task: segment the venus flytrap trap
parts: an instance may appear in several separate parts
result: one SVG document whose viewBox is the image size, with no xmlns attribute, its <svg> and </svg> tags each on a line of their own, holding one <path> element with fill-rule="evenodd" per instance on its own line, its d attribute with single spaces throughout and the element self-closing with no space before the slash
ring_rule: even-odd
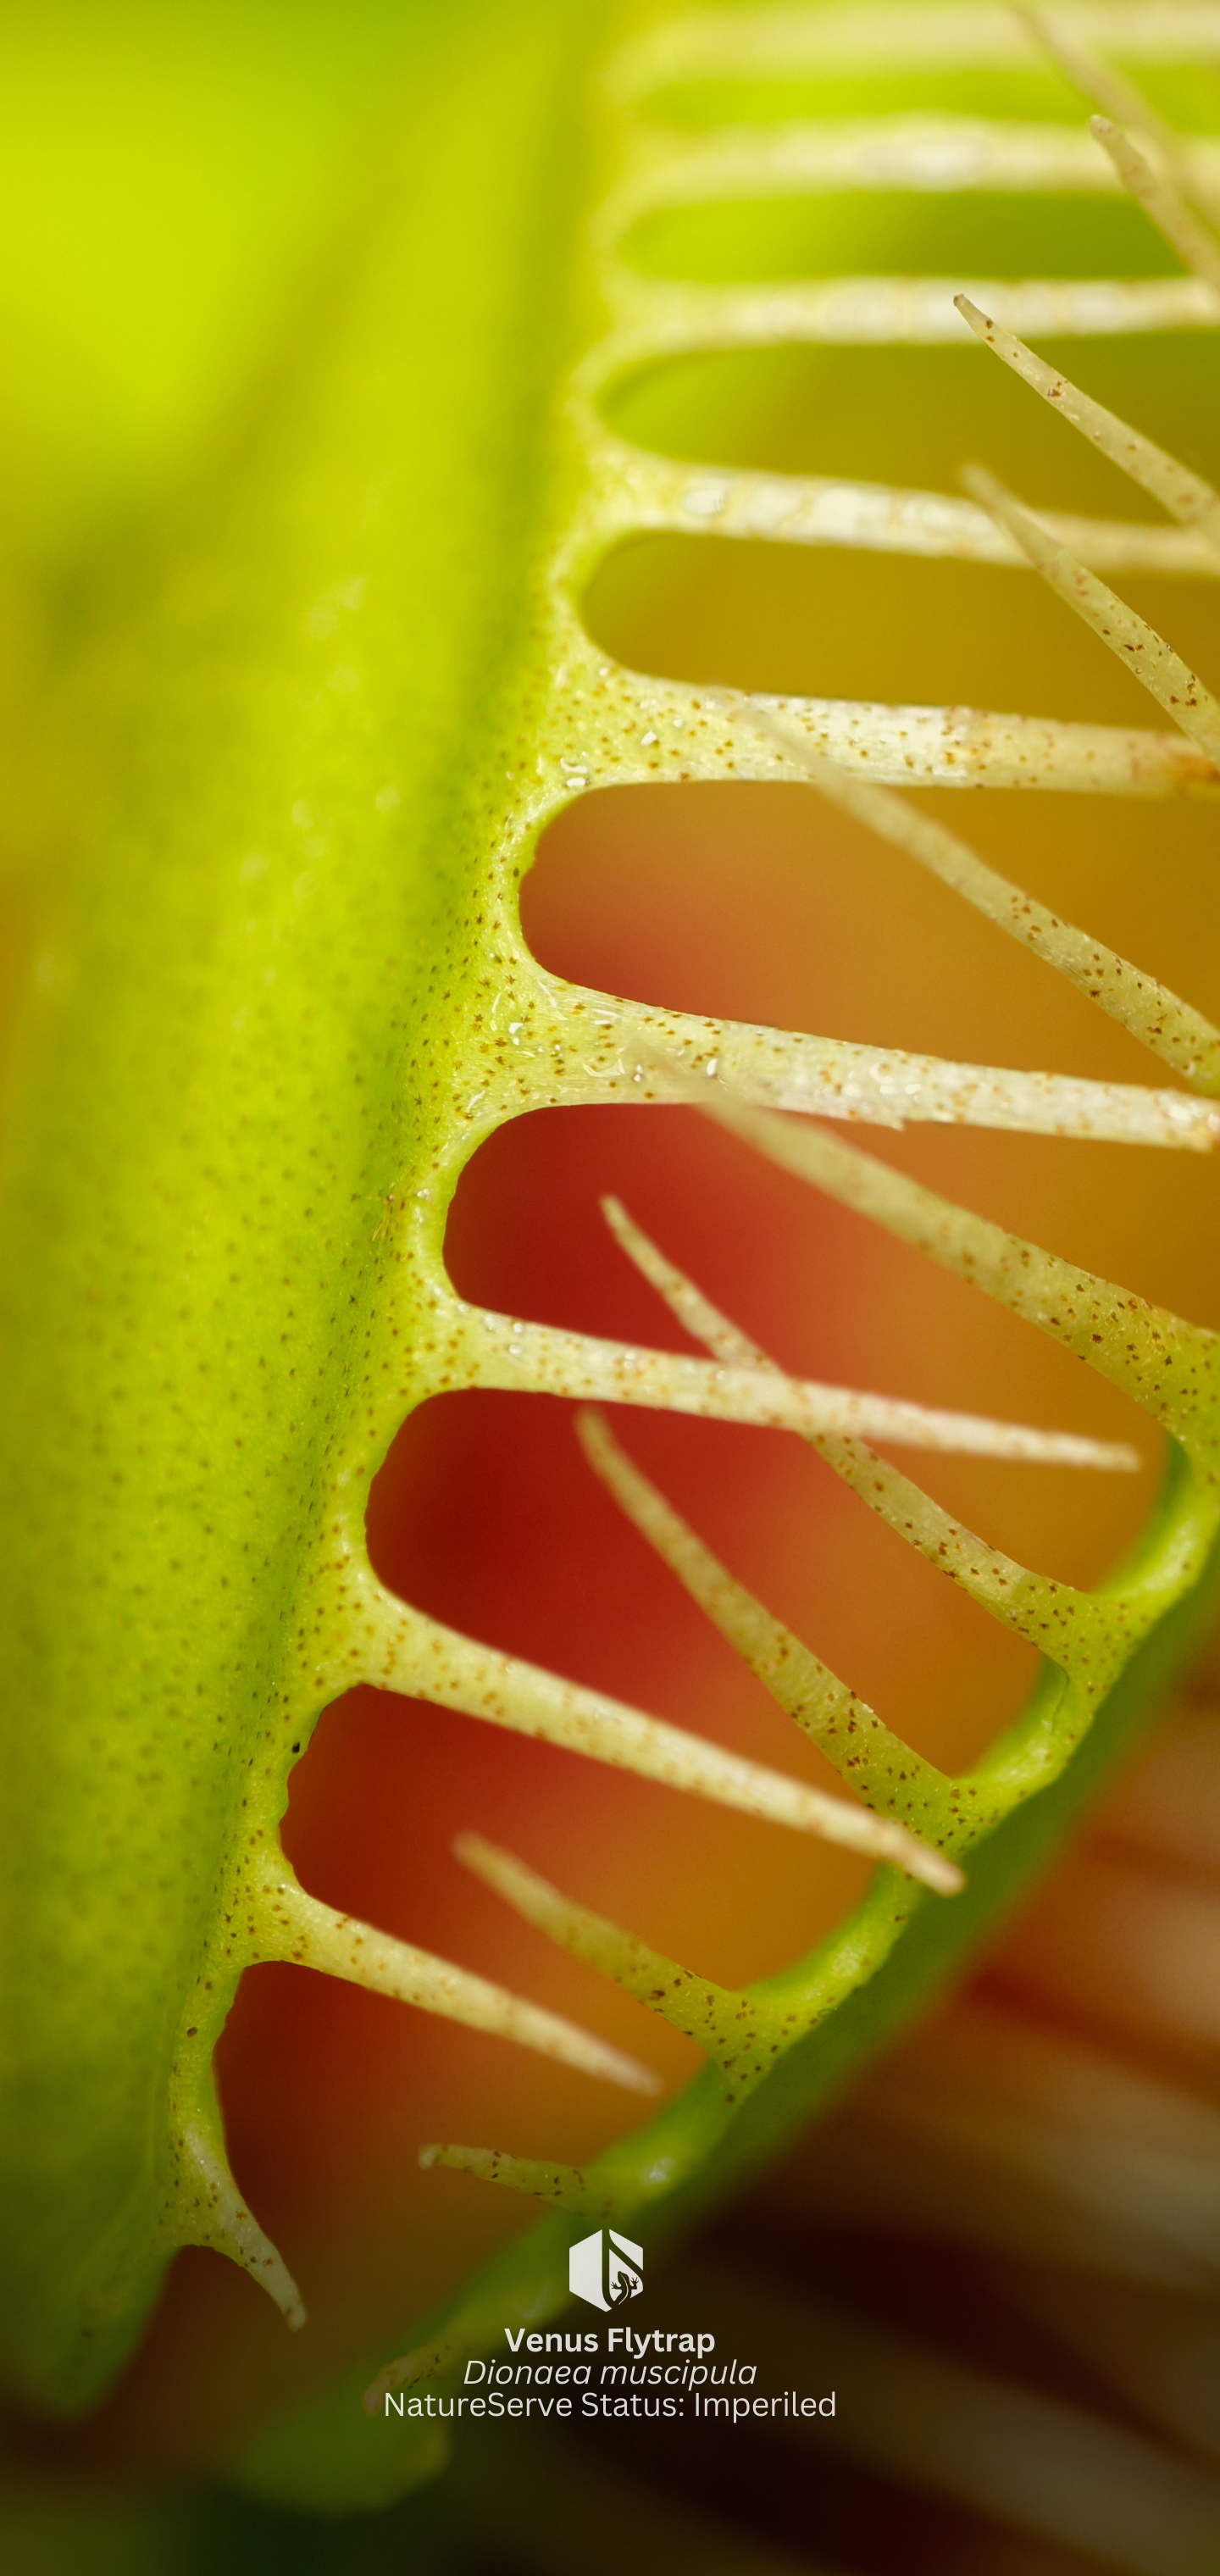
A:
<svg viewBox="0 0 1220 2576">
<path fill-rule="evenodd" d="M 861 278 L 762 290 L 655 282 L 623 257 L 631 226 L 675 202 L 869 180 L 876 135 L 755 127 L 693 140 L 638 117 L 658 84 L 870 47 L 868 11 L 668 18 L 616 55 L 617 16 L 525 0 L 424 29 L 401 167 L 240 469 L 136 620 L 121 608 L 71 697 L 67 834 L 81 850 L 45 960 L 14 1159 L 5 1563 L 13 1589 L 15 1764 L 26 1837 L 6 1958 L 15 1989 L 18 2122 L 7 2189 L 9 2374 L 21 2395 L 53 2409 L 90 2403 L 128 2350 L 175 2244 L 208 2244 L 243 2265 L 299 2324 L 302 2298 L 229 2174 L 211 2070 L 214 2047 L 244 1968 L 269 1959 L 307 1965 L 645 2092 L 647 2068 L 529 2000 L 324 1905 L 299 1885 L 278 1839 L 288 1775 L 322 1710 L 357 1682 L 447 1707 L 873 1856 L 884 1864 L 859 1910 L 810 1956 L 735 1993 L 698 1976 L 474 1835 L 458 1853 L 519 1915 L 700 2042 L 709 2064 L 686 2093 L 581 2170 L 478 2146 L 434 2145 L 424 2155 L 579 2213 L 676 2229 L 778 2139 L 959 1957 L 1050 1844 L 1186 1633 L 1220 1525 L 1216 1339 L 987 1222 L 793 1114 L 900 1128 L 920 1120 L 1211 1153 L 1220 1138 L 1220 1033 L 1154 979 L 1025 895 L 893 789 L 951 783 L 1167 796 L 1220 779 L 1220 711 L 1174 653 L 1100 583 L 1100 570 L 1216 576 L 1216 495 L 1072 389 L 1050 391 L 1015 329 L 1087 333 L 1215 322 L 1214 280 L 974 282 L 966 319 L 1183 522 L 1175 529 L 1061 518 L 1045 534 L 987 478 L 970 499 L 673 463 L 611 434 L 603 407 L 624 374 L 692 349 L 751 349 L 791 339 L 947 341 L 956 281 Z M 836 1798 L 453 1630 L 392 1594 L 370 1568 L 363 1525 L 370 1478 L 407 1413 L 432 1396 L 479 1386 L 783 1428 L 809 1441 L 864 1502 L 1044 1661 L 1031 1707 L 960 1781 L 921 1758 L 719 1563 L 592 1410 L 580 1430 L 592 1469 L 852 1793 Z M 691 1105 L 1044 1331 L 1122 1389 L 1175 1444 L 1166 1495 L 1135 1561 L 1089 1593 L 1033 1572 L 966 1530 L 870 1444 L 1121 1472 L 1129 1446 L 788 1377 L 615 1206 L 611 1231 L 708 1357 L 611 1342 L 487 1310 L 457 1295 L 443 1261 L 444 1216 L 464 1164 L 499 1124 L 534 1109 L 621 1102 Z M 1174 1079 L 1147 1087 L 964 1063 L 642 1006 L 545 972 L 523 942 L 515 891 L 544 824 L 592 787 L 728 777 L 806 785 L 896 843 L 1141 1038 Z M 1172 735 L 995 713 L 741 694 L 627 670 L 586 631 L 583 593 L 611 551 L 648 530 L 1036 563 L 1126 650 L 1178 728 Z M 262 2492 L 329 2506 L 390 2495 L 439 2465 L 435 2444 L 360 2418 L 367 2367 L 253 2447 L 234 2473 Z M 458 2368 L 504 2325 L 552 2316 L 566 2298 L 564 2218 L 515 2243 L 369 2392 L 369 2404 Z M 886 141 L 891 184 L 1096 187 L 1087 138 L 945 121 Z M 952 36 L 968 62 L 993 22 L 967 9 Z"/>
</svg>

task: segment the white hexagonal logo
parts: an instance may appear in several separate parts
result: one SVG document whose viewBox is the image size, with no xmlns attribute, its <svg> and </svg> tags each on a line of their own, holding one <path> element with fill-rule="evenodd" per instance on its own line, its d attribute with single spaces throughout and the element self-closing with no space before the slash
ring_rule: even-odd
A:
<svg viewBox="0 0 1220 2576">
<path fill-rule="evenodd" d="M 643 2249 L 611 2228 L 597 2231 L 571 2247 L 569 2259 L 569 2285 L 571 2293 L 585 2301 L 607 2311 L 642 2293 Z"/>
</svg>

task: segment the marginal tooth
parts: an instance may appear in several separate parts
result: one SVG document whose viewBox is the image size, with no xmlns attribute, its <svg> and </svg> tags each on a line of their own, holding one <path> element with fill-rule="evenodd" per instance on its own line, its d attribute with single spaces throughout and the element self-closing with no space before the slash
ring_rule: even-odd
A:
<svg viewBox="0 0 1220 2576">
<path fill-rule="evenodd" d="M 1183 525 L 1200 531 L 1220 561 L 1220 498 L 1208 483 L 1071 383 L 1010 331 L 1006 331 L 970 302 L 968 296 L 956 296 L 955 305 L 977 337 L 1074 427 Z M 1063 520 L 1042 512 L 1043 523 L 1056 538 L 1072 547 L 1082 561 L 1090 561 L 1085 547 L 1069 533 Z"/>
<path fill-rule="evenodd" d="M 355 1622 L 362 1642 L 341 1678 L 346 1684 L 359 1680 L 429 1702 L 593 1758 L 675 1789 L 790 1828 L 874 1852 L 878 1820 L 803 1783 L 739 1757 L 690 1733 L 457 1634 L 393 1598 L 369 1577 Z"/>
<path fill-rule="evenodd" d="M 894 786 L 1004 787 L 1037 792 L 1163 796 L 1187 790 L 1214 790 L 1219 783 L 1215 762 L 1175 734 L 1064 722 L 984 709 L 910 706 L 798 698 L 758 693 L 748 703 L 775 716 L 807 746 L 882 784 Z M 771 775 L 800 774 L 792 747 L 784 764 L 778 755 Z"/>
<path fill-rule="evenodd" d="M 1014 10 L 959 6 L 920 8 L 856 5 L 821 8 L 761 2 L 747 9 L 700 8 L 669 17 L 630 40 L 616 59 L 613 77 L 616 96 L 635 99 L 661 87 L 711 79 L 824 79 L 832 72 L 959 72 L 972 68 L 1029 73 L 1028 39 Z M 1207 63 L 1215 49 L 1214 13 L 1192 0 L 1159 0 L 1155 7 L 1118 0 L 1116 6 L 1088 9 L 1089 31 L 1097 41 L 1119 45 L 1125 60 L 1157 63 Z"/>
<path fill-rule="evenodd" d="M 1193 198 L 1203 212 L 1213 215 L 1220 199 L 1214 179 L 1210 179 L 1204 162 L 1212 157 L 1196 138 L 1185 139 L 1163 120 L 1142 92 L 1115 66 L 1091 50 L 1077 34 L 1022 0 L 1012 0 L 1016 15 L 1027 24 L 1036 42 L 1076 89 L 1117 126 L 1142 135 L 1152 142 L 1166 170 L 1184 195 Z M 1115 24 L 1112 33 L 1121 43 L 1123 31 Z"/>
<path fill-rule="evenodd" d="M 587 1460 L 636 1526 L 754 1674 L 876 1814 L 905 1816 L 909 1826 L 920 1809 L 943 1813 L 951 1783 L 890 1730 L 868 1706 L 730 1574 L 622 1450 L 600 1415 L 590 1410 L 578 1416 L 577 1429 Z M 906 1835 L 906 1850 L 888 1845 L 884 1854 L 944 1894 L 956 1891 L 962 1877 L 914 1835 Z"/>
<path fill-rule="evenodd" d="M 417 2161 L 424 2170 L 440 2167 L 471 2173 L 482 2180 L 495 2183 L 596 2221 L 611 2217 L 614 2211 L 613 2196 L 603 2187 L 591 2186 L 579 2169 L 515 2157 L 503 2150 L 447 2144 L 430 2144 L 420 2148 Z"/>
<path fill-rule="evenodd" d="M 1220 1031 L 1173 993 L 1093 937 L 1063 920 L 988 866 L 960 839 L 892 791 L 871 785 L 811 751 L 802 755 L 810 782 L 828 800 L 907 853 L 1014 939 L 1032 950 L 1164 1060 L 1209 1094 L 1220 1093 Z M 1203 1118 L 1197 1140 L 1204 1146 L 1220 1138 L 1220 1126 Z M 752 720 L 783 738 L 786 730 L 776 720 L 753 708 Z M 1163 1141 L 1182 1142 L 1184 1130 L 1176 1123 Z"/>
<path fill-rule="evenodd" d="M 743 1998 L 703 1978 L 569 1898 L 514 1856 L 469 1832 L 454 1841 L 454 1855 L 529 1923 L 556 1944 L 617 1983 L 711 2053 L 719 2055 L 727 2027 L 737 2015 Z"/>
<path fill-rule="evenodd" d="M 839 1121 L 899 1129 L 914 1123 L 951 1124 L 1210 1153 L 1220 1147 L 1220 1109 L 1186 1093 L 1008 1068 L 978 1066 L 793 1032 L 652 1010 L 603 998 L 602 1018 L 617 1031 L 619 1090 L 648 1079 L 647 1097 L 689 1099 L 707 1083 L 742 1103 Z M 1201 1019 L 1197 1023 L 1200 1044 L 1215 1033 Z"/>
<path fill-rule="evenodd" d="M 1220 1147 L 1220 1113 L 1204 1102 L 1176 1092 L 1020 1069 L 963 1064 L 905 1052 L 729 1027 L 720 1044 L 717 1078 L 722 1089 L 755 1105 L 898 1129 L 912 1123 L 938 1123 L 1203 1152 Z"/>
<path fill-rule="evenodd" d="M 1214 763 L 1220 764 L 1220 704 L 1157 633 L 1033 519 L 985 468 L 966 466 L 961 479 L 972 495 L 995 513 L 1051 588 L 1084 619 L 1173 719 Z"/>
<path fill-rule="evenodd" d="M 751 760 L 750 727 L 744 720 L 736 729 L 736 775 L 744 777 L 800 777 L 799 749 L 812 749 L 881 784 L 893 786 L 998 787 L 1066 793 L 1162 796 L 1218 786 L 1216 764 L 1175 734 L 1064 722 L 991 710 L 812 699 L 758 693 L 745 703 L 777 718 L 794 738 L 783 751 L 778 740 L 769 768 Z M 688 776 L 724 776 L 734 763 L 721 752 L 713 753 L 714 766 L 698 767 L 698 744 L 691 743 Z M 705 702 L 731 695 L 708 688 L 699 693 Z"/>
<path fill-rule="evenodd" d="M 262 1889 L 260 1906 L 261 1958 L 304 1965 L 477 2030 L 511 2040 L 580 2071 L 638 2093 L 654 2094 L 660 2087 L 651 2071 L 577 2026 L 472 1973 L 338 1912 L 306 1894 L 284 1864 L 281 1872 Z"/>
<path fill-rule="evenodd" d="M 1124 186 L 1140 205 L 1177 257 L 1214 293 L 1220 290 L 1220 246 L 1208 229 L 1192 213 L 1169 180 L 1153 170 L 1122 128 L 1104 116 L 1096 115 L 1089 120 L 1089 130 L 1111 160 Z"/>
<path fill-rule="evenodd" d="M 859 1441 L 813 1438 L 810 1444 L 874 1512 L 1008 1629 L 1046 1646 L 1048 1597 L 1054 1593 L 1060 1625 L 1065 1604 L 1073 1609 L 1083 1598 L 1061 1585 L 1054 1585 L 989 1546 L 952 1518 L 916 1485 Z M 751 1358 L 758 1366 L 774 1365 L 658 1249 L 614 1199 L 604 1199 L 601 1206 L 616 1240 L 690 1333 L 727 1360 Z M 908 1764 L 916 1758 L 866 1709 L 867 1726 L 878 1729 Z M 823 1745 L 832 1761 L 839 1758 L 831 1742 Z M 866 1731 L 864 1761 L 871 1737 Z"/>
<path fill-rule="evenodd" d="M 1155 1412 L 1158 1398 L 1167 1424 L 1188 1447 L 1197 1412 L 1212 1420 L 1215 1342 L 1123 1297 L 1112 1315 L 1103 1303 L 1116 1292 L 992 1227 L 832 1138 L 717 1105 L 709 1112 L 771 1157 L 932 1255 L 1059 1338 Z M 1129 1592 L 1092 1596 L 1025 1568 L 955 1522 L 916 1485 L 858 1441 L 810 1436 L 820 1455 L 878 1516 L 1013 1633 L 1024 1637 L 1074 1679 L 1085 1701 L 1096 1700 L 1127 1659 L 1132 1643 L 1157 1612 L 1157 1586 L 1136 1582 Z M 602 1203 L 615 1238 L 691 1333 L 729 1360 L 762 1355 L 656 1248 L 614 1200 Z M 1011 1292 L 1008 1270 L 1021 1274 L 1022 1258 L 1041 1265 L 1041 1289 L 1055 1313 L 1025 1306 Z M 970 1788 L 969 1824 L 978 1831 L 991 1820 L 987 1784 L 977 1778 Z M 1107 1342 L 1125 1355 L 1117 1364 L 1097 1357 Z M 1198 1532 L 1185 1530 L 1182 1545 L 1197 1552 Z M 1137 1311 L 1148 1329 L 1131 1331 Z M 1081 1294 L 1090 1288 L 1098 1293 L 1091 1307 Z"/>
<path fill-rule="evenodd" d="M 605 541 L 646 531 L 665 531 L 747 541 L 853 548 L 927 558 L 1022 564 L 1021 551 L 983 508 L 953 495 L 826 477 L 782 475 L 682 463 L 604 439 L 599 443 L 597 493 L 591 506 Z M 1220 562 L 1203 534 L 1185 530 L 1046 513 L 1046 524 L 1086 562 L 1098 569 L 1216 579 Z"/>
<path fill-rule="evenodd" d="M 1073 724 L 992 711 L 759 695 L 753 698 L 717 685 L 693 686 L 638 673 L 594 653 L 572 619 L 561 619 L 559 634 L 571 657 L 568 747 L 549 764 L 549 784 L 567 798 L 581 786 L 709 780 L 801 780 L 803 756 L 813 751 L 885 785 L 1004 786 L 1035 790 L 1159 796 L 1214 788 L 1219 783 L 1210 761 L 1180 734 Z M 564 578 L 576 585 L 622 524 L 597 512 L 573 543 Z M 612 749 L 601 745 L 609 708 L 613 715 Z M 751 720 L 751 710 L 775 720 L 774 728 Z"/>
<path fill-rule="evenodd" d="M 302 2298 L 278 2251 L 240 2197 L 226 2159 L 218 2119 L 189 2122 L 176 2141 L 176 2242 L 212 2248 L 235 2260 L 272 2299 L 290 2329 L 297 2332 L 307 2321 Z"/>
<path fill-rule="evenodd" d="M 1035 791 L 1152 796 L 1213 790 L 1220 784 L 1214 765 L 1180 734 L 1069 723 L 973 708 L 912 706 L 762 694 L 751 697 L 717 686 L 694 687 L 647 677 L 603 660 L 597 683 L 615 709 L 615 749 L 589 751 L 590 716 L 577 727 L 565 772 L 556 763 L 552 783 L 597 785 L 702 780 L 801 780 L 803 754 L 813 750 L 881 784 L 897 786 L 1003 786 Z M 748 718 L 751 708 L 779 720 L 774 735 Z M 567 569 L 570 578 L 590 551 L 583 540 Z M 591 533 L 599 542 L 606 529 L 595 518 Z M 592 666 L 583 676 L 587 696 L 593 688 Z"/>
<path fill-rule="evenodd" d="M 1220 314 L 1216 288 L 1202 276 L 1119 279 L 996 279 L 869 274 L 790 284 L 735 286 L 662 285 L 620 272 L 616 282 L 617 327 L 580 370 L 579 388 L 590 393 L 642 366 L 711 349 L 754 349 L 782 345 L 936 346 L 958 338 L 953 296 L 962 290 L 1026 339 L 1145 333 L 1214 326 Z"/>
<path fill-rule="evenodd" d="M 583 1016 L 597 1053 L 585 1053 L 569 1068 L 564 1095 L 570 1099 L 692 1100 L 708 1082 L 743 1103 L 842 1121 L 900 1129 L 915 1122 L 966 1125 L 1201 1152 L 1220 1148 L 1220 1111 L 1209 1100 L 1180 1092 L 1016 1069 L 955 1064 L 944 1059 L 651 1008 L 571 985 L 560 989 L 569 1016 Z M 1108 992 L 1111 1010 L 1150 1045 L 1186 1059 L 1182 1066 L 1205 1094 L 1212 1078 L 1217 1034 L 1208 1022 L 1115 956 L 1030 903 L 1029 944 L 1040 954 L 1043 922 L 1049 959 L 1098 999 Z M 883 808 L 852 808 L 920 857 L 1017 937 L 1027 936 L 1022 897 L 940 829 L 887 800 Z M 825 791 L 847 806 L 839 772 Z M 804 762 L 797 773 L 807 785 L 812 773 Z"/>
<path fill-rule="evenodd" d="M 641 215 L 734 200 L 859 191 L 1059 191 L 1092 195 L 1113 189 L 1116 180 L 1098 161 L 1087 134 L 1074 126 L 1005 121 L 948 114 L 787 121 L 761 127 L 732 126 L 693 135 L 653 130 L 642 137 L 626 176 L 604 209 L 601 237 L 613 240 Z M 1214 159 L 1216 149 L 1204 142 L 1202 152 Z"/>
<path fill-rule="evenodd" d="M 1197 1413 L 1211 1413 L 1220 1343 L 1216 1335 L 1072 1265 L 946 1199 L 876 1158 L 821 1130 L 740 1107 L 713 1085 L 699 1089 L 698 1106 L 772 1161 L 869 1218 L 1044 1331 L 1118 1386 L 1189 1447 Z"/>
<path fill-rule="evenodd" d="M 1048 1612 L 1052 1607 L 1066 1669 L 1072 1662 L 1075 1625 L 1083 1618 L 1091 1630 L 1085 1646 L 1093 1650 L 1094 1607 L 1091 1597 L 1038 1574 L 985 1543 L 900 1472 L 858 1443 L 825 1443 L 820 1449 L 828 1464 L 886 1524 L 1014 1634 L 1025 1637 L 1049 1654 L 1056 1651 L 1048 1641 Z"/>
<path fill-rule="evenodd" d="M 610 1230 L 629 1259 L 660 1294 L 684 1328 L 718 1358 L 731 1365 L 761 1368 L 770 1365 L 764 1352 L 727 1319 L 661 1251 L 635 1223 L 618 1199 L 607 1195 L 600 1204 Z"/>
<path fill-rule="evenodd" d="M 698 1976 L 561 1893 L 516 1858 L 470 1833 L 454 1842 L 456 1856 L 536 1928 L 572 1954 L 614 1980 L 704 2049 L 719 2065 L 732 2088 L 730 2099 L 739 2099 L 763 2078 L 779 2053 L 807 2028 L 816 1979 L 803 2001 L 792 1988 L 779 1997 L 757 1987 L 730 1991 Z M 952 1890 L 961 1885 L 960 1873 L 952 1872 Z"/>
<path fill-rule="evenodd" d="M 620 1403 L 798 1432 L 853 1437 L 944 1452 L 1124 1472 L 1139 1466 L 1138 1454 L 1129 1447 L 910 1403 L 905 1400 L 784 1377 L 769 1366 L 763 1370 L 716 1366 L 701 1360 L 520 1322 L 485 1310 L 467 1308 L 469 1383 L 580 1400 Z"/>
</svg>

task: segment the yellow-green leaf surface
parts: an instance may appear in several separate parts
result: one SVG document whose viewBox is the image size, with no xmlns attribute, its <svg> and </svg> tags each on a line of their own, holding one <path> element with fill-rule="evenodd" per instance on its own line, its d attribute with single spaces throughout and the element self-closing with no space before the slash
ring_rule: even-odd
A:
<svg viewBox="0 0 1220 2576">
<path fill-rule="evenodd" d="M 398 1303 L 390 1229 L 374 1241 L 389 1192 L 432 1247 L 469 1122 L 498 955 L 475 927 L 546 673 L 532 636 L 544 533 L 564 490 L 551 389 L 574 334 L 570 260 L 557 251 L 588 156 L 579 109 L 583 32 L 557 11 L 525 9 L 420 25 L 399 131 L 243 456 L 165 565 L 155 560 L 88 645 L 63 730 L 70 878 L 42 947 L 11 1184 L 6 1293 L 6 1578 L 12 1603 L 7 1687 L 23 1827 L 9 1883 L 19 2081 L 4 2192 L 15 2272 L 4 2306 L 21 2377 L 34 2389 L 91 2395 L 138 2323 L 166 2244 L 209 2219 L 195 2178 L 175 2220 L 168 2102 L 211 2140 L 209 2057 L 246 1955 L 240 1870 L 275 1831 L 293 1751 L 318 1710 L 318 1665 L 337 1651 L 330 1622 L 317 1634 L 316 1569 L 358 1521 L 368 1477 L 398 1422 L 419 1322 Z"/>
</svg>

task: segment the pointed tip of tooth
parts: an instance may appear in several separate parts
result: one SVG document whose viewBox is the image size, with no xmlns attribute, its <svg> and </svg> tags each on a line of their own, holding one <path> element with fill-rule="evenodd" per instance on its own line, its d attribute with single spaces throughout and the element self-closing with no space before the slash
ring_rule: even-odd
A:
<svg viewBox="0 0 1220 2576">
<path fill-rule="evenodd" d="M 589 1462 L 596 1465 L 603 1456 L 612 1439 L 602 1406 L 587 1404 L 579 1406 L 573 1418 L 573 1426 L 577 1440 Z"/>
<path fill-rule="evenodd" d="M 1114 1473 L 1137 1473 L 1144 1463 L 1140 1452 L 1129 1443 L 1100 1443 L 1082 1439 L 1076 1445 L 1079 1457 L 1065 1461 Z M 1066 1444 L 1069 1436 L 1063 1435 Z"/>
<path fill-rule="evenodd" d="M 637 2092 L 650 2098 L 665 2090 L 660 2078 L 637 2058 L 628 2058 L 622 2048 L 613 2048 L 590 2030 L 582 2030 L 578 2022 L 560 2022 L 556 2027 L 556 2046 L 552 2052 L 563 2066 L 573 2066 L 581 2076 L 600 2076 L 603 2084 L 618 2084 L 621 2092 Z"/>
<path fill-rule="evenodd" d="M 495 1888 L 498 1884 L 498 1865 L 508 1856 L 474 1829 L 462 1829 L 452 1839 L 450 1849 L 459 1864 Z"/>
<path fill-rule="evenodd" d="M 938 1895 L 948 1897 L 960 1894 L 966 1885 L 965 1873 L 943 1851 L 925 1842 L 906 1828 L 889 1819 L 873 1817 L 867 1839 L 861 1836 L 855 1846 L 869 1856 L 897 1867 Z M 847 1811 L 856 1819 L 862 1812 L 853 1808 Z"/>
<path fill-rule="evenodd" d="M 290 2331 L 297 2332 L 307 2323 L 307 2312 L 298 2287 L 277 2248 L 258 2223 L 238 2193 L 212 2109 L 211 2114 L 188 2116 L 177 2135 L 177 2243 L 209 2247 L 235 2261 L 271 2299 Z"/>
<path fill-rule="evenodd" d="M 614 1240 L 630 1259 L 635 1259 L 634 1247 L 641 1241 L 640 1233 L 624 1204 L 615 1194 L 605 1194 L 599 1201 L 601 1213 Z"/>
<path fill-rule="evenodd" d="M 632 2068 L 633 2076 L 633 2088 L 646 2098 L 658 2098 L 664 2089 L 663 2079 L 652 2070 L 646 2067 L 640 2062 L 624 2059 L 623 2064 Z"/>
<path fill-rule="evenodd" d="M 913 1855 L 902 1862 L 910 1874 L 916 1876 L 936 1894 L 947 1897 L 956 1896 L 964 1890 L 966 1883 L 965 1873 L 944 1855 L 925 1846 L 918 1846 L 918 1859 Z"/>
<path fill-rule="evenodd" d="M 588 2034 L 579 2031 L 578 2036 L 583 2044 L 578 2052 L 574 2049 L 567 2061 L 577 2069 L 647 2098 L 654 2098 L 664 2089 L 662 2079 L 641 2062 Z"/>
<path fill-rule="evenodd" d="M 989 508 L 999 501 L 1008 501 L 1010 497 L 998 478 L 988 469 L 976 461 L 967 459 L 958 467 L 958 480 L 970 498 Z"/>
<path fill-rule="evenodd" d="M 575 2071 L 634 2093 L 651 2097 L 662 2089 L 661 2079 L 640 2062 L 564 2017 L 529 2008 L 530 2032 L 504 2034 L 523 2037 L 526 2043 Z"/>
<path fill-rule="evenodd" d="M 1144 1465 L 1140 1452 L 1127 1442 L 1104 1442 L 1083 1435 L 1038 1430 L 1019 1425 L 988 1423 L 983 1427 L 993 1435 L 985 1445 L 981 1440 L 977 1453 L 1029 1463 L 1108 1473 L 1135 1473 Z"/>
</svg>

